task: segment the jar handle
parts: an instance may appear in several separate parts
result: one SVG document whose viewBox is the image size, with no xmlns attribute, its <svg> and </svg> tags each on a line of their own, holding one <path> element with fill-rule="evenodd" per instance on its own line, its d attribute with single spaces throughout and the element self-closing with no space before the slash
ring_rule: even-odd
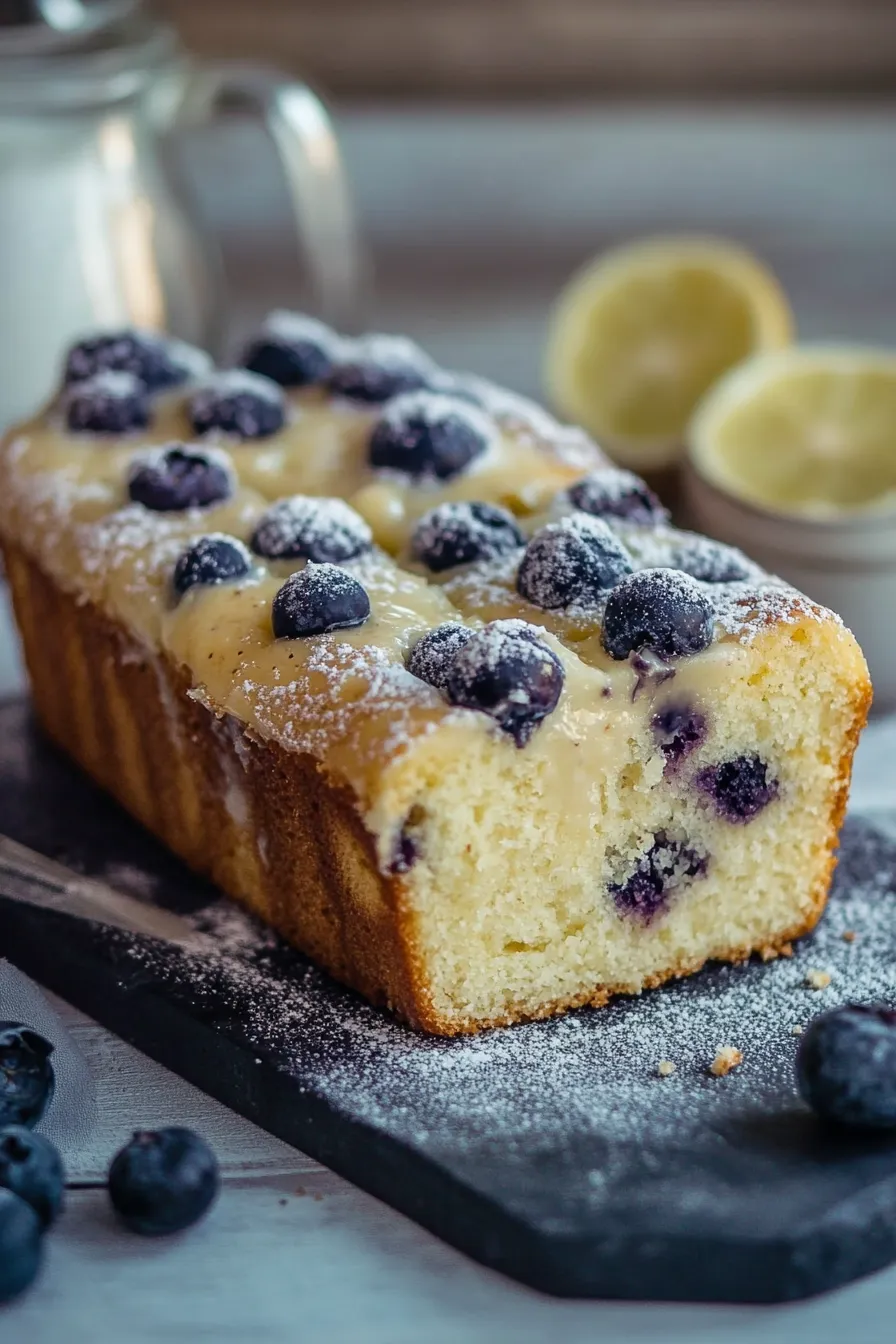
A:
<svg viewBox="0 0 896 1344">
<path fill-rule="evenodd" d="M 363 265 L 354 209 L 336 134 L 324 106 L 314 92 L 303 83 L 286 79 L 272 70 L 253 65 L 221 63 L 192 65 L 178 113 L 179 126 L 205 125 L 227 111 L 249 109 L 262 119 L 277 151 L 290 198 L 299 247 L 307 261 L 321 316 L 338 327 L 349 327 L 356 318 L 363 285 Z"/>
</svg>

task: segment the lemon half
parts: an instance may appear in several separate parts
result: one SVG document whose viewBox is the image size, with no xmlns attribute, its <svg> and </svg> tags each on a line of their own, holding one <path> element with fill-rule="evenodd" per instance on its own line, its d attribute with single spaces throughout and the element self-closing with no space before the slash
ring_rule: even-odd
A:
<svg viewBox="0 0 896 1344">
<path fill-rule="evenodd" d="M 872 508 L 896 507 L 896 351 L 872 348 L 809 345 L 754 358 L 729 374 L 705 397 L 696 412 L 688 434 L 693 465 L 704 478 L 745 500 L 774 511 L 820 517 Z"/>
<path fill-rule="evenodd" d="M 549 395 L 562 415 L 585 426 L 616 459 L 637 470 L 669 465 L 681 454 L 685 429 L 699 399 L 722 374 L 754 352 L 783 346 L 792 339 L 793 323 L 789 305 L 775 277 L 752 254 L 728 242 L 696 237 L 660 237 L 613 250 L 596 259 L 573 277 L 558 300 L 551 322 L 545 373 Z"/>
</svg>

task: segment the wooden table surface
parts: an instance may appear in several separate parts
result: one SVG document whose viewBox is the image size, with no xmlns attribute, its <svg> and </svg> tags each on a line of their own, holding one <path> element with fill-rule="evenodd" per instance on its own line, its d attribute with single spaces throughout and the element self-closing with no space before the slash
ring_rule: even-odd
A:
<svg viewBox="0 0 896 1344">
<path fill-rule="evenodd" d="M 896 1306 L 896 1267 L 819 1301 L 776 1309 L 567 1302 L 544 1298 L 475 1265 L 407 1220 L 206 1097 L 64 1005 L 64 1016 L 89 1060 L 99 1091 L 99 1132 L 70 1175 L 79 1184 L 52 1239 L 43 1280 L 21 1302 L 0 1312 L 0 1344 L 226 1344 L 230 1341 L 413 1344 L 658 1341 L 718 1344 L 881 1344 L 892 1339 Z M 759 241 L 787 271 L 809 330 L 880 338 L 896 332 L 896 122 L 888 113 L 858 113 L 853 117 L 675 113 L 574 119 L 567 125 L 510 124 L 511 150 L 486 174 L 490 139 L 500 141 L 501 118 L 478 129 L 468 120 L 403 131 L 396 118 L 357 117 L 344 123 L 346 142 L 385 286 L 376 315 L 384 325 L 398 323 L 429 339 L 439 355 L 534 389 L 545 302 L 570 263 L 609 235 L 698 222 Z M 100 1182 L 110 1155 L 135 1125 L 190 1124 L 212 1141 L 226 1173 L 221 1198 L 204 1224 L 171 1241 L 148 1242 L 115 1229 Z M 230 250 L 264 209 L 260 171 L 246 163 L 238 201 L 211 177 L 203 186 L 211 208 L 227 199 Z M 896 729 L 885 726 L 862 745 L 859 787 L 862 802 L 891 778 Z M 471 175 L 482 187 L 465 193 L 473 228 L 494 261 L 469 270 L 469 247 L 453 246 L 445 209 Z M 8 621 L 0 614 L 0 693 L 23 685 Z M 552 228 L 563 246 L 543 250 L 525 293 L 517 288 L 527 235 L 544 238 Z M 507 164 L 527 146 L 534 185 L 526 196 Z M 261 270 L 248 310 L 292 295 L 264 293 L 270 274 Z M 418 245 L 403 243 L 399 221 L 410 216 L 418 222 Z M 504 206 L 504 259 L 494 242 Z"/>
</svg>

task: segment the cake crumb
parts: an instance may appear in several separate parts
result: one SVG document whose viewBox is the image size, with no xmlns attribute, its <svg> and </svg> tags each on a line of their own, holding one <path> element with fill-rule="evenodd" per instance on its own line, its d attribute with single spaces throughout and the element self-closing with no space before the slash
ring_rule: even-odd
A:
<svg viewBox="0 0 896 1344">
<path fill-rule="evenodd" d="M 819 991 L 826 989 L 832 983 L 832 978 L 830 973 L 826 971 L 814 968 L 807 971 L 805 978 L 805 985 L 812 990 Z"/>
<path fill-rule="evenodd" d="M 657 1067 L 657 1073 L 662 1077 L 668 1077 L 676 1072 L 676 1066 L 674 1062 L 667 1059 L 663 1059 L 658 1062 Z"/>
<path fill-rule="evenodd" d="M 857 935 L 855 931 L 851 929 L 848 929 L 843 932 L 841 936 L 843 942 L 850 943 L 855 942 Z"/>
<path fill-rule="evenodd" d="M 791 1035 L 795 1037 L 801 1036 L 804 1032 L 804 1027 L 798 1024 L 791 1027 Z"/>
<path fill-rule="evenodd" d="M 736 1047 L 727 1045 L 718 1048 L 715 1056 L 709 1068 L 710 1073 L 717 1077 L 724 1077 L 743 1062 L 743 1053 Z"/>
</svg>

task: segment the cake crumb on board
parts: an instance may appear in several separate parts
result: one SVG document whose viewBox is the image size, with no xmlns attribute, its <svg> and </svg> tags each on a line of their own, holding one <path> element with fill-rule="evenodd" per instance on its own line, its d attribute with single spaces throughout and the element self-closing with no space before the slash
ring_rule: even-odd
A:
<svg viewBox="0 0 896 1344">
<path fill-rule="evenodd" d="M 832 981 L 832 975 L 827 971 L 815 968 L 811 968 L 806 972 L 805 981 L 805 985 L 809 988 L 816 991 L 821 991 L 829 987 Z"/>
<path fill-rule="evenodd" d="M 663 1059 L 658 1062 L 657 1067 L 657 1073 L 662 1077 L 668 1077 L 676 1072 L 676 1066 L 674 1062 L 667 1059 Z"/>
<path fill-rule="evenodd" d="M 743 1060 L 743 1053 L 736 1046 L 726 1045 L 718 1048 L 714 1058 L 709 1067 L 709 1071 L 713 1076 L 720 1077 L 726 1076 L 741 1064 Z"/>
</svg>

